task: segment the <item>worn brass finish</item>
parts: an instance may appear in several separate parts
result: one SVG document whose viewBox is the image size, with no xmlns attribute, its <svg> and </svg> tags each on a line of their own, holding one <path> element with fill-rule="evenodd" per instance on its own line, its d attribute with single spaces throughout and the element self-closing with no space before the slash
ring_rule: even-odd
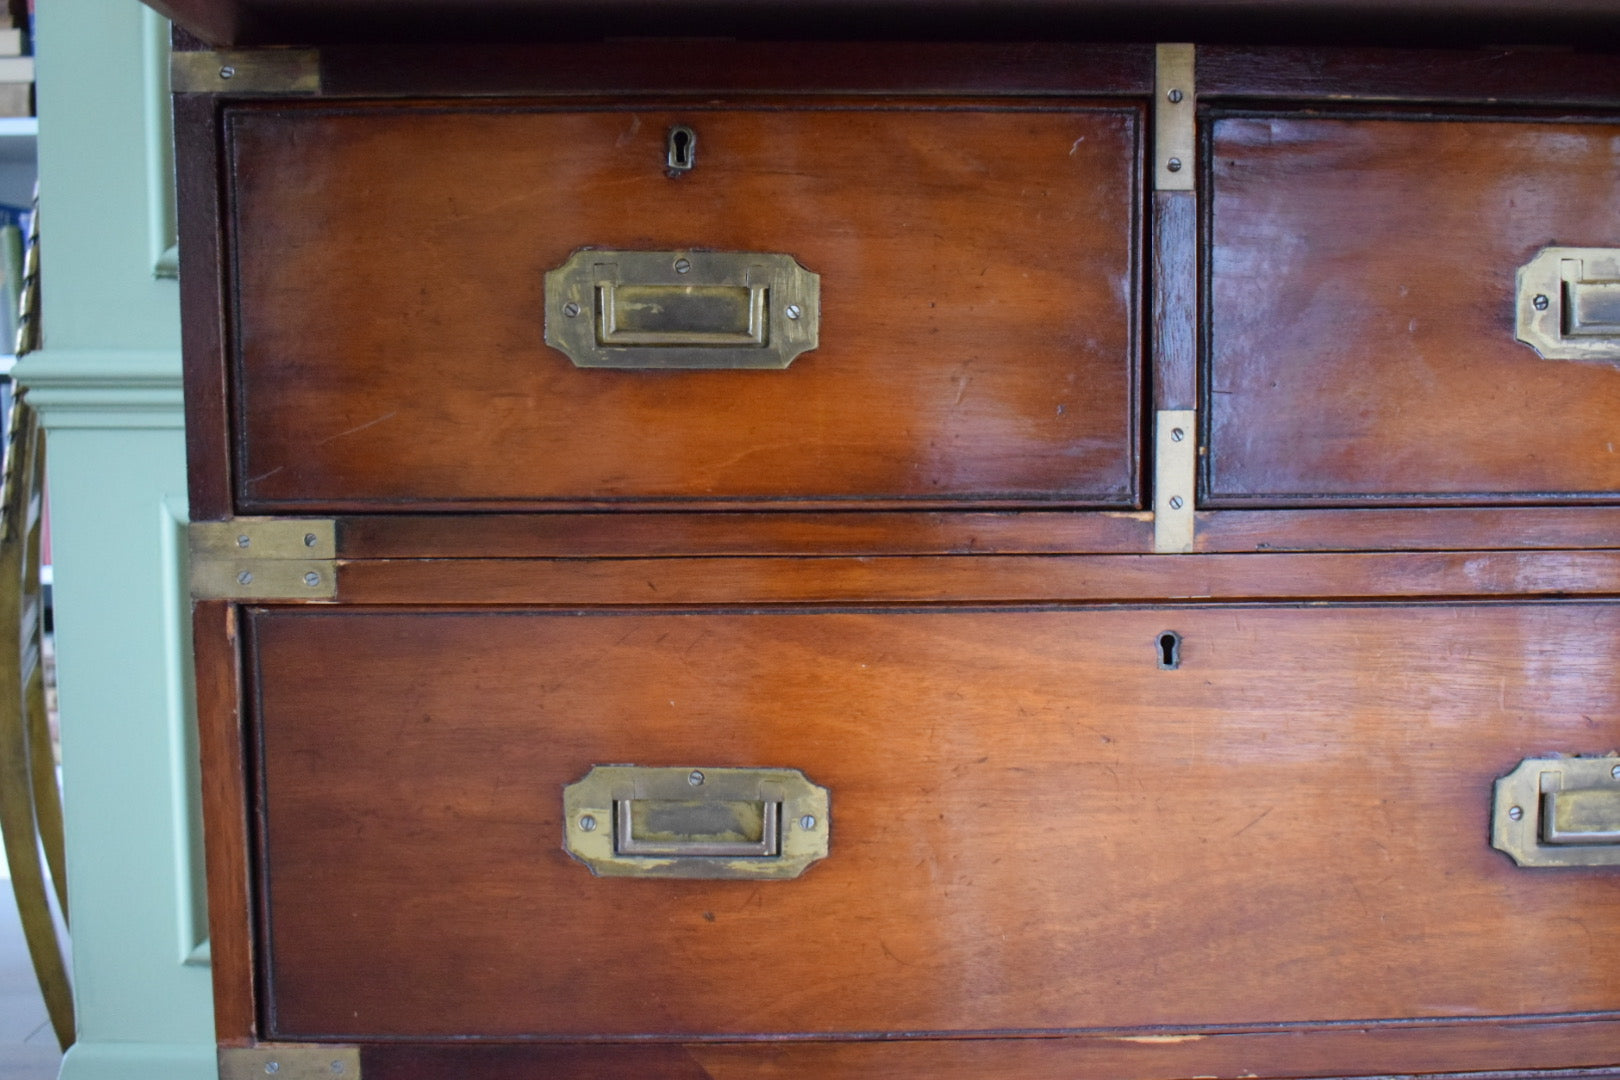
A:
<svg viewBox="0 0 1620 1080">
<path fill-rule="evenodd" d="M 1496 781 L 1492 822 L 1492 845 L 1510 855 L 1521 867 L 1620 866 L 1620 762 L 1620 756 L 1584 758 L 1535 758 L 1523 760 L 1512 772 Z"/>
<path fill-rule="evenodd" d="M 634 252 L 582 249 L 545 277 L 545 341 L 581 367 L 637 369 L 783 369 L 803 352 L 817 348 L 819 324 L 819 278 L 785 254 L 688 251 Z"/>
<path fill-rule="evenodd" d="M 360 1052 L 358 1047 L 326 1044 L 260 1044 L 251 1048 L 221 1047 L 218 1053 L 219 1080 L 345 1080 L 361 1080 Z"/>
<path fill-rule="evenodd" d="M 276 49 L 174 52 L 171 58 L 171 88 L 174 93 L 215 93 L 237 95 L 297 95 L 318 94 L 322 89 L 318 50 L 281 48 Z"/>
<path fill-rule="evenodd" d="M 798 877 L 809 864 L 828 855 L 829 846 L 829 792 L 793 769 L 594 766 L 585 777 L 564 789 L 564 849 L 600 876 L 724 879 L 788 879 Z"/>
<path fill-rule="evenodd" d="M 307 600 L 335 598 L 337 576 L 335 522 L 329 519 L 236 518 L 228 521 L 191 523 L 188 530 L 191 596 L 195 599 L 271 600 Z"/>
<path fill-rule="evenodd" d="M 1518 271 L 1516 296 L 1517 338 L 1544 358 L 1620 363 L 1620 248 L 1546 247 Z"/>
<path fill-rule="evenodd" d="M 1196 412 L 1192 410 L 1160 410 L 1156 417 L 1154 495 L 1154 548 L 1156 553 L 1191 553 L 1194 548 L 1197 445 Z"/>
<path fill-rule="evenodd" d="M 1155 108 L 1155 189 L 1163 191 L 1195 189 L 1196 48 L 1193 44 L 1158 44 L 1156 53 Z"/>
</svg>

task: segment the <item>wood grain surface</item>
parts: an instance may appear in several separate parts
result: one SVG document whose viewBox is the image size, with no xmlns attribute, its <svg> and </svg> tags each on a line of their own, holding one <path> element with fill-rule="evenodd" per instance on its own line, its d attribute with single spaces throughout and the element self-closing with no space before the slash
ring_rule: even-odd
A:
<svg viewBox="0 0 1620 1080">
<path fill-rule="evenodd" d="M 1199 555 L 777 557 L 605 559 L 404 559 L 339 562 L 337 599 L 351 604 L 624 605 L 985 603 L 1012 604 L 1292 599 L 1299 600 L 1620 596 L 1620 553 L 1609 551 L 1530 551 L 1479 552 L 1231 553 Z"/>
<path fill-rule="evenodd" d="M 1584 1021 L 1517 1023 L 1483 1021 L 1450 1025 L 1392 1025 L 1248 1032 L 866 1042 L 664 1043 L 645 1045 L 444 1045 L 378 1044 L 363 1048 L 363 1070 L 370 1080 L 527 1080 L 538 1075 L 557 1080 L 868 1080 L 874 1076 L 904 1080 L 1178 1080 L 1188 1078 L 1401 1078 L 1421 1074 L 1428 1080 L 1615 1080 L 1620 1070 L 1591 1064 L 1615 1061 L 1620 1020 L 1598 1019 Z"/>
<path fill-rule="evenodd" d="M 499 613 L 258 610 L 251 617 L 268 921 L 268 1033 L 275 1038 L 760 1035 L 1038 1031 L 1599 1013 L 1620 1008 L 1620 900 L 1610 872 L 1524 872 L 1487 844 L 1491 782 L 1527 755 L 1608 751 L 1620 742 L 1612 664 L 1620 649 L 1620 607 L 1597 602 L 1522 605 L 777 614 Z M 832 854 L 796 881 L 767 883 L 596 879 L 561 850 L 561 787 L 603 763 L 796 767 L 832 791 Z M 1158 636 L 1181 633 L 1181 667 L 1160 670 Z"/>
<path fill-rule="evenodd" d="M 238 299 L 238 509 L 257 511 L 598 504 L 891 499 L 911 504 L 1001 503 L 1131 507 L 1137 504 L 1138 108 L 932 104 L 913 107 L 630 108 L 264 108 L 235 110 L 227 117 Z M 581 370 L 542 343 L 543 274 L 583 246 L 635 250 L 708 249 L 789 253 L 822 277 L 821 346 L 784 371 L 669 372 Z M 666 132 L 680 122 L 698 131 L 697 168 L 675 180 L 664 174 Z"/>
<path fill-rule="evenodd" d="M 1211 506 L 1281 506 L 1321 503 L 1612 501 L 1620 496 L 1620 367 L 1547 360 L 1514 339 L 1515 275 L 1540 248 L 1552 244 L 1620 246 L 1620 161 L 1612 151 L 1620 124 L 1405 120 L 1286 116 L 1222 116 L 1211 125 L 1207 502 Z"/>
<path fill-rule="evenodd" d="M 199 752 L 202 760 L 202 800 L 208 883 L 208 911 L 215 1033 L 221 1045 L 250 1043 L 258 1034 L 254 945 L 255 917 L 253 873 L 249 865 L 252 845 L 248 823 L 248 739 L 241 708 L 239 611 L 231 604 L 212 600 L 193 605 L 193 624 Z"/>
</svg>

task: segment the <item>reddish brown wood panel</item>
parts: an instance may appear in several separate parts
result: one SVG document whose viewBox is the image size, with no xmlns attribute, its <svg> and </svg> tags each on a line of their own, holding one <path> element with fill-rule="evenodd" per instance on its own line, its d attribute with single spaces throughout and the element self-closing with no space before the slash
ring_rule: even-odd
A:
<svg viewBox="0 0 1620 1080">
<path fill-rule="evenodd" d="M 1292 48 L 1256 47 L 1254 41 L 1200 46 L 1197 59 L 1199 100 L 1212 101 L 1219 98 L 1334 101 L 1356 100 L 1550 105 L 1564 104 L 1613 106 L 1620 103 L 1620 74 L 1610 54 L 1600 51 L 1558 51 L 1508 46 L 1466 49 L 1454 34 L 1438 48 Z M 1497 42 L 1529 43 L 1528 37 L 1498 37 Z M 1440 17 L 1454 30 L 1459 25 L 1456 19 L 1446 14 Z M 1551 7 L 1540 5 L 1540 14 L 1551 14 Z"/>
<path fill-rule="evenodd" d="M 516 43 L 508 37 L 491 44 L 457 46 L 436 35 L 430 45 L 339 45 L 320 49 L 323 95 L 392 96 L 555 94 L 678 95 L 682 97 L 820 92 L 839 93 L 989 95 L 1150 95 L 1153 87 L 1154 46 L 1030 40 L 1008 44 L 923 42 L 780 42 L 768 48 L 736 40 Z"/>
<path fill-rule="evenodd" d="M 1620 509 L 1603 507 L 1481 509 L 1453 507 L 1414 509 L 1299 510 L 1283 511 L 1213 511 L 1198 516 L 1197 550 L 1211 552 L 1529 549 L 1599 549 L 1620 547 Z"/>
<path fill-rule="evenodd" d="M 1612 662 L 1620 652 L 1620 605 L 1523 605 L 770 614 L 502 614 L 260 609 L 252 617 L 267 870 L 269 1030 L 273 1038 L 1007 1032 L 1605 1013 L 1620 1008 L 1620 896 L 1611 871 L 1523 871 L 1487 845 L 1491 781 L 1529 754 L 1608 751 L 1620 735 Z M 832 855 L 790 883 L 595 879 L 561 850 L 561 787 L 604 763 L 796 767 L 832 791 Z M 1421 1058 L 1428 1069 L 1477 1068 L 1477 1050 Z M 1160 670 L 1158 637 L 1181 633 L 1181 667 Z"/>
<path fill-rule="evenodd" d="M 1012 603 L 1195 601 L 1211 599 L 1400 599 L 1470 597 L 1620 595 L 1620 553 L 1599 551 L 1404 552 L 1101 556 L 1043 556 L 576 559 L 407 559 L 343 562 L 337 570 L 339 600 L 375 604 L 614 605 L 645 603 L 674 605 L 876 603 Z"/>
<path fill-rule="evenodd" d="M 1073 1077 L 1089 1080 L 1185 1080 L 1187 1076 L 1320 1078 L 1406 1076 L 1421 1073 L 1433 1080 L 1611 1080 L 1620 1072 L 1592 1064 L 1615 1062 L 1620 1022 L 1605 1020 L 1541 1023 L 1480 1023 L 1178 1035 L 866 1042 L 815 1042 L 727 1044 L 433 1046 L 377 1044 L 363 1048 L 363 1067 L 369 1080 L 437 1080 L 448 1075 L 469 1080 L 526 1080 L 537 1075 L 562 1080 L 865 1080 L 875 1076 L 904 1080 L 1048 1080 Z"/>
<path fill-rule="evenodd" d="M 338 527 L 338 554 L 345 559 L 600 557 L 648 556 L 992 554 L 1086 552 L 1136 553 L 1152 548 L 1151 516 L 1143 512 L 1074 514 L 1065 512 L 983 513 L 950 514 L 921 512 L 803 514 L 790 512 L 769 514 L 716 512 L 701 514 L 658 513 L 610 514 L 482 515 L 473 521 L 438 515 L 344 516 Z"/>
<path fill-rule="evenodd" d="M 1155 410 L 1196 408 L 1197 334 L 1198 315 L 1197 198 L 1193 192 L 1156 192 L 1154 196 L 1153 296 L 1152 321 L 1153 393 Z"/>
<path fill-rule="evenodd" d="M 533 108 L 239 108 L 228 117 L 239 327 L 239 508 L 260 511 L 667 502 L 899 500 L 908 504 L 1000 503 L 1129 506 L 1136 504 L 1138 116 L 1136 107 L 982 106 L 712 108 L 698 105 L 562 111 Z M 789 253 L 822 277 L 821 346 L 784 371 L 672 372 L 581 370 L 542 343 L 543 275 L 582 246 L 637 250 L 698 248 Z M 677 180 L 665 175 L 665 133 L 679 122 L 698 131 L 698 166 Z"/>
<path fill-rule="evenodd" d="M 1216 506 L 1358 503 L 1611 501 L 1620 496 L 1620 459 L 1615 418 L 1620 415 L 1620 366 L 1545 360 L 1514 339 L 1515 272 L 1546 245 L 1620 246 L 1620 160 L 1612 153 L 1620 125 L 1232 115 L 1214 120 L 1211 158 L 1208 504 Z"/>
<path fill-rule="evenodd" d="M 236 608 L 223 602 L 202 602 L 194 606 L 193 617 L 199 749 L 202 762 L 202 801 L 208 888 L 210 963 L 213 974 L 215 1031 L 220 1044 L 243 1043 L 253 1040 L 258 1032 L 254 994 L 253 915 L 249 842 L 246 750 L 247 742 L 240 705 L 242 699 Z"/>
<path fill-rule="evenodd" d="M 231 429 L 228 382 L 225 276 L 222 264 L 221 207 L 218 142 L 218 102 L 210 95 L 175 95 L 174 100 L 174 132 L 176 148 L 176 195 L 180 237 L 181 303 L 189 507 L 192 521 L 221 520 L 233 512 L 228 433 Z"/>
</svg>

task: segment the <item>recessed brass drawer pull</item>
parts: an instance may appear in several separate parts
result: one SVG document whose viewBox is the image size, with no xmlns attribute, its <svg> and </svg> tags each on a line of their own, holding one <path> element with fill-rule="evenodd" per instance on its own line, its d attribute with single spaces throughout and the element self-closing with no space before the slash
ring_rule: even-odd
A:
<svg viewBox="0 0 1620 1080">
<path fill-rule="evenodd" d="M 1545 358 L 1620 362 L 1620 248 L 1547 247 L 1519 270 L 1517 281 L 1517 338 Z"/>
<path fill-rule="evenodd" d="M 817 347 L 819 324 L 819 276 L 804 269 L 788 254 L 687 251 L 635 252 L 583 249 L 545 277 L 545 340 L 579 366 L 636 369 L 784 369 L 801 353 Z"/>
<path fill-rule="evenodd" d="M 1496 780 L 1492 830 L 1492 845 L 1510 855 L 1520 866 L 1620 866 L 1620 756 L 1588 758 L 1528 758 L 1506 776 Z"/>
<path fill-rule="evenodd" d="M 565 850 L 602 876 L 767 879 L 794 879 L 810 864 L 829 853 L 829 791 L 814 784 L 796 769 L 779 769 L 595 766 L 583 779 L 564 788 Z"/>
</svg>

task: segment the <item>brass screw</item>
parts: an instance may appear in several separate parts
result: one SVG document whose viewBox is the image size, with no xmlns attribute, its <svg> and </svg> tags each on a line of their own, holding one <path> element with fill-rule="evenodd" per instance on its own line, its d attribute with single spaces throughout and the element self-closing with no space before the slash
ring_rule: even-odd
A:
<svg viewBox="0 0 1620 1080">
<path fill-rule="evenodd" d="M 1184 167 L 1181 159 L 1173 157 L 1167 163 L 1167 170 L 1173 173 L 1178 172 Z"/>
<path fill-rule="evenodd" d="M 1539 311 L 1543 311 L 1547 310 L 1550 304 L 1549 298 L 1544 294 L 1538 294 L 1533 299 L 1532 303 L 1534 308 Z"/>
<path fill-rule="evenodd" d="M 231 66 L 222 66 L 219 70 L 219 78 L 226 80 L 233 78 L 236 73 L 236 69 Z"/>
<path fill-rule="evenodd" d="M 319 585 L 321 581 L 320 575 L 316 572 L 313 571 L 306 573 L 303 580 L 307 587 L 315 587 Z"/>
<path fill-rule="evenodd" d="M 1511 806 L 1508 811 L 1509 818 L 1514 821 L 1518 821 L 1522 819 L 1524 815 L 1523 809 L 1518 806 Z"/>
<path fill-rule="evenodd" d="M 1184 504 L 1184 500 L 1179 496 L 1172 496 L 1169 501 L 1170 508 L 1174 510 L 1180 510 Z"/>
<path fill-rule="evenodd" d="M 265 1064 L 265 1072 L 268 1074 L 274 1074 L 280 1071 L 280 1062 L 272 1060 Z"/>
<path fill-rule="evenodd" d="M 251 542 L 250 537 L 246 534 L 241 534 L 236 539 L 236 543 L 239 548 L 245 548 L 249 547 Z"/>
<path fill-rule="evenodd" d="M 804 815 L 799 822 L 801 828 L 807 831 L 814 830 L 817 825 L 817 819 L 812 815 Z"/>
<path fill-rule="evenodd" d="M 579 826 L 582 831 L 587 832 L 594 831 L 597 825 L 596 819 L 591 815 L 583 815 L 579 821 Z"/>
<path fill-rule="evenodd" d="M 1611 776 L 1616 779 L 1620 779 L 1620 765 L 1616 765 L 1611 770 Z"/>
<path fill-rule="evenodd" d="M 688 781 L 691 786 L 701 786 L 705 781 L 705 776 L 701 771 L 695 770 L 688 775 Z"/>
<path fill-rule="evenodd" d="M 1173 442 L 1180 442 L 1184 440 L 1185 436 L 1184 430 L 1180 428 L 1173 428 L 1171 434 L 1171 438 Z"/>
<path fill-rule="evenodd" d="M 674 264 L 674 268 L 677 273 L 686 274 L 691 268 L 691 264 L 686 258 L 678 258 Z"/>
<path fill-rule="evenodd" d="M 1167 94 L 1167 99 L 1173 104 L 1179 104 L 1184 98 L 1183 92 L 1179 89 L 1171 89 Z"/>
<path fill-rule="evenodd" d="M 574 302 L 570 302 L 564 305 L 563 311 L 566 317 L 572 318 L 577 317 L 581 310 L 579 305 Z"/>
<path fill-rule="evenodd" d="M 252 583 L 253 579 L 252 573 L 247 571 L 242 571 L 237 576 L 238 583 L 242 585 L 248 585 Z"/>
<path fill-rule="evenodd" d="M 306 533 L 303 539 L 303 542 L 306 547 L 315 547 L 318 541 L 316 534 L 310 533 Z"/>
<path fill-rule="evenodd" d="M 790 304 L 786 308 L 785 313 L 788 319 L 792 320 L 796 320 L 800 318 L 802 312 L 799 306 Z"/>
</svg>

